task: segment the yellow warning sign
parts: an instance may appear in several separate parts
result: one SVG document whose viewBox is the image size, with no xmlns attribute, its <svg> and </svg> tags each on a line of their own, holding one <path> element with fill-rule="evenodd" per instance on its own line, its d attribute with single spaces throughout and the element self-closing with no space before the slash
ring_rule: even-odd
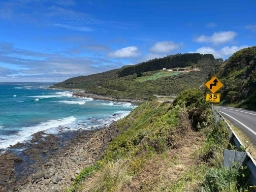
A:
<svg viewBox="0 0 256 192">
<path fill-rule="evenodd" d="M 218 78 L 214 76 L 215 77 L 210 78 L 212 79 L 210 80 L 209 81 L 205 83 L 205 86 L 213 93 L 217 92 L 218 90 L 224 86 L 224 85 Z"/>
<path fill-rule="evenodd" d="M 220 102 L 220 98 L 221 94 L 218 94 L 215 93 L 211 94 L 206 94 L 206 101 L 214 102 L 215 103 L 219 103 Z"/>
</svg>

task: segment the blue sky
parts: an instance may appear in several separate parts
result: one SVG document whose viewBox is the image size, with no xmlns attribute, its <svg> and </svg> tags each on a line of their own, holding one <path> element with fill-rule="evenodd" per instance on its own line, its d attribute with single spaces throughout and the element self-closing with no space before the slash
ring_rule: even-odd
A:
<svg viewBox="0 0 256 192">
<path fill-rule="evenodd" d="M 243 48 L 256 45 L 256 0 L 250 0 L 53 0 L 0 0 L 0 82 L 26 82 L 30 81 L 45 82 L 59 82 L 71 77 L 96 73 L 118 68 L 130 64 L 136 64 L 151 59 L 179 53 L 197 52 L 202 53 L 211 53 L 217 58 L 227 59 L 235 52 Z"/>
</svg>

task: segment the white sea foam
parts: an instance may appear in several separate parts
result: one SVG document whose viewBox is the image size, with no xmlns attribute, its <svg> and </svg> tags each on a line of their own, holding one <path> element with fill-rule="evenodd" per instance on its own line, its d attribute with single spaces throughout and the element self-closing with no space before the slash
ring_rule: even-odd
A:
<svg viewBox="0 0 256 192">
<path fill-rule="evenodd" d="M 120 104 L 124 107 L 131 108 L 135 108 L 137 106 L 135 106 L 130 103 L 126 103 L 124 102 Z"/>
<path fill-rule="evenodd" d="M 115 105 L 114 104 L 114 103 L 110 101 L 111 102 L 106 103 L 102 103 L 102 105 L 111 106 Z"/>
<path fill-rule="evenodd" d="M 65 101 L 59 101 L 57 102 L 68 104 L 75 105 L 73 104 L 84 105 L 87 101 L 88 100 L 83 100 L 71 101 L 63 100 Z"/>
<path fill-rule="evenodd" d="M 45 99 L 46 98 L 51 98 L 66 97 L 72 97 L 72 92 L 66 91 L 62 92 L 56 92 L 56 94 L 48 95 L 44 95 L 30 96 L 29 97 Z"/>
<path fill-rule="evenodd" d="M 118 106 L 116 107 L 121 106 L 127 108 L 132 108 L 133 109 L 137 106 L 132 105 L 131 103 L 125 102 L 113 102 L 111 101 L 107 103 L 102 103 L 102 105 L 113 106 Z"/>
<path fill-rule="evenodd" d="M 66 118 L 54 120 L 50 120 L 46 122 L 43 122 L 37 125 L 29 127 L 22 127 L 21 129 L 17 134 L 5 136 L 0 138 L 0 149 L 5 149 L 11 145 L 13 145 L 19 142 L 23 142 L 31 139 L 31 136 L 35 133 L 39 132 L 40 131 L 46 131 L 51 129 L 55 129 L 61 126 L 68 126 L 76 121 L 76 118 L 72 116 Z"/>
<path fill-rule="evenodd" d="M 56 92 L 57 95 L 59 95 L 67 97 L 72 97 L 73 95 L 73 93 L 69 91 L 64 91 L 62 92 Z"/>
<path fill-rule="evenodd" d="M 34 97 L 43 99 L 48 98 L 53 98 L 62 97 L 62 95 L 39 95 L 35 96 L 28 96 L 31 97 L 36 98 Z"/>
<path fill-rule="evenodd" d="M 129 111 L 117 111 L 115 114 L 117 115 L 113 116 L 113 120 L 115 120 L 115 121 L 125 117 L 126 116 L 131 112 Z"/>
</svg>

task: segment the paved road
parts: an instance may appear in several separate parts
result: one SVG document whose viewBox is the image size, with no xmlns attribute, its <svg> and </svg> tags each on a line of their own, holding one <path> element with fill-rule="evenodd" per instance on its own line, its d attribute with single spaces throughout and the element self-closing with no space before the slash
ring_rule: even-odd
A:
<svg viewBox="0 0 256 192">
<path fill-rule="evenodd" d="M 221 107 L 217 106 L 213 108 L 217 109 L 226 119 L 227 119 L 234 125 L 237 127 L 239 127 L 251 140 L 254 144 L 255 146 L 256 144 L 256 112 L 254 111 L 250 111 L 238 108 L 226 107 Z"/>
</svg>

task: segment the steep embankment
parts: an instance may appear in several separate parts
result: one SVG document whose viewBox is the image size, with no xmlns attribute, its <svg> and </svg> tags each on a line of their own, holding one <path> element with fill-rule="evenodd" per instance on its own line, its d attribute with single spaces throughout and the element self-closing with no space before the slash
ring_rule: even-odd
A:
<svg viewBox="0 0 256 192">
<path fill-rule="evenodd" d="M 120 129 L 120 134 L 110 142 L 101 160 L 97 161 L 94 165 L 86 168 L 76 177 L 72 191 L 177 191 L 195 191 L 200 189 L 209 190 L 212 185 L 216 189 L 235 189 L 236 183 L 236 178 L 232 177 L 229 172 L 218 167 L 221 163 L 221 156 L 223 148 L 227 147 L 227 139 L 228 133 L 226 129 L 221 129 L 222 123 L 216 123 L 211 116 L 211 111 L 208 103 L 204 102 L 204 93 L 195 89 L 183 91 L 174 102 L 174 105 L 170 103 L 160 103 L 154 100 L 145 102 L 138 107 L 125 118 L 117 122 L 116 126 Z M 213 178 L 213 173 L 210 167 L 217 166 L 214 171 L 214 174 L 219 174 L 221 181 L 217 180 L 209 184 L 207 178 Z M 225 175 L 228 180 L 223 177 Z"/>
<path fill-rule="evenodd" d="M 217 75 L 221 78 L 221 81 L 226 85 L 221 91 L 222 96 L 223 100 L 222 104 L 229 104 L 233 105 L 237 107 L 241 107 L 249 109 L 256 109 L 256 51 L 256 46 L 252 47 L 246 48 L 235 53 L 224 63 L 220 66 L 219 71 Z"/>
</svg>

